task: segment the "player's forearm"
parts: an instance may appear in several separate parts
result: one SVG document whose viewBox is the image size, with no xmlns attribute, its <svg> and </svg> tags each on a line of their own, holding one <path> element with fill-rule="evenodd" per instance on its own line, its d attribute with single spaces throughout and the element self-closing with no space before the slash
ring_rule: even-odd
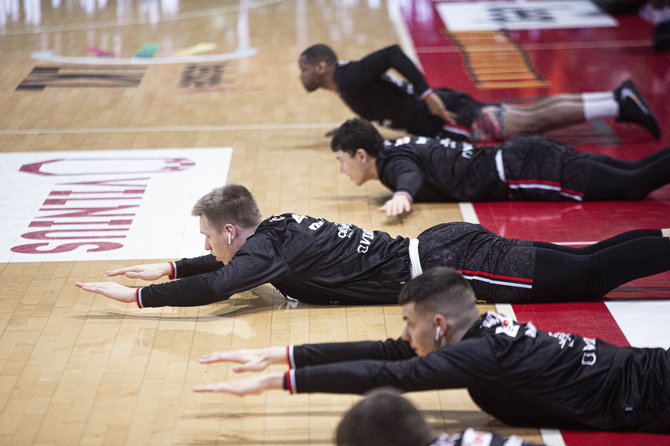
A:
<svg viewBox="0 0 670 446">
<path fill-rule="evenodd" d="M 289 365 L 293 368 L 299 368 L 311 365 L 317 365 L 371 359 L 397 360 L 414 357 L 415 353 L 407 342 L 400 340 L 389 339 L 385 341 L 369 341 L 334 343 L 307 344 L 294 347 L 290 346 L 288 351 Z"/>
<path fill-rule="evenodd" d="M 148 307 L 158 307 L 167 306 L 178 307 L 201 306 L 228 299 L 232 295 L 227 293 L 223 286 L 216 286 L 216 283 L 212 283 L 210 278 L 203 275 L 195 276 L 166 283 L 152 285 L 140 288 L 137 292 L 137 303 L 141 308 Z"/>
<path fill-rule="evenodd" d="M 222 262 L 217 261 L 215 257 L 211 255 L 202 256 L 191 258 L 185 258 L 173 263 L 175 271 L 171 278 L 183 278 L 214 271 L 224 266 Z"/>
<path fill-rule="evenodd" d="M 267 374 L 260 378 L 259 389 L 261 391 L 277 389 L 279 390 L 285 387 L 284 386 L 285 374 L 280 372 L 273 373 Z"/>
<path fill-rule="evenodd" d="M 356 361 L 354 362 L 345 362 L 315 366 L 289 370 L 284 376 L 283 388 L 291 393 L 339 393 L 362 394 L 372 389 L 380 386 L 375 378 L 376 370 L 384 363 L 380 361 Z"/>
</svg>

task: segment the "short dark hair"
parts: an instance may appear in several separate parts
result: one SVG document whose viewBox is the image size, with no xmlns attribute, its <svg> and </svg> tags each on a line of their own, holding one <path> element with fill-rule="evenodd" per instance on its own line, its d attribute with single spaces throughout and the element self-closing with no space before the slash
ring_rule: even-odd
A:
<svg viewBox="0 0 670 446">
<path fill-rule="evenodd" d="M 250 192 L 244 186 L 236 184 L 230 184 L 215 189 L 202 197 L 197 201 L 192 210 L 192 215 L 197 216 L 204 216 L 216 231 L 221 232 L 226 224 L 234 224 L 246 229 L 255 228 L 262 220 L 262 215 L 260 209 L 256 200 Z"/>
<path fill-rule="evenodd" d="M 424 313 L 429 311 L 436 312 L 449 312 L 455 315 L 464 314 L 476 308 L 476 300 L 474 292 L 468 281 L 453 268 L 443 267 L 434 267 L 406 283 L 401 290 L 398 299 L 400 306 L 414 301 L 415 309 Z"/>
<path fill-rule="evenodd" d="M 300 57 L 303 58 L 306 63 L 310 65 L 313 65 L 323 61 L 330 65 L 336 64 L 338 60 L 336 55 L 334 51 L 328 46 L 324 44 L 315 44 L 306 49 L 301 53 Z"/>
<path fill-rule="evenodd" d="M 410 402 L 399 394 L 397 390 L 390 388 L 381 388 L 372 391 L 363 399 L 350 408 L 340 422 L 336 431 L 336 445 L 344 446 L 420 446 L 429 444 L 435 437 L 433 431 L 417 408 Z"/>
<path fill-rule="evenodd" d="M 347 153 L 351 156 L 354 156 L 355 152 L 360 148 L 364 149 L 369 155 L 376 158 L 384 145 L 384 139 L 374 126 L 373 124 L 366 120 L 359 118 L 354 118 L 347 121 L 336 130 L 331 141 L 331 150 L 334 152 L 341 150 Z"/>
</svg>

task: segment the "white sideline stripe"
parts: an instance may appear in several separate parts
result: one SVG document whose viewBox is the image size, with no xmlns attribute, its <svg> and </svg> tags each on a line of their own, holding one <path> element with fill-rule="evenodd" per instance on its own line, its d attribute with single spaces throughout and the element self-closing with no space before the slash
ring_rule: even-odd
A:
<svg viewBox="0 0 670 446">
<path fill-rule="evenodd" d="M 480 222 L 477 216 L 476 212 L 472 203 L 468 202 L 461 202 L 463 203 L 458 203 L 460 212 L 461 212 L 464 221 L 470 223 L 479 224 Z"/>
<path fill-rule="evenodd" d="M 565 443 L 559 430 L 553 429 L 540 429 L 541 434 L 543 443 L 549 446 L 565 446 Z"/>
<path fill-rule="evenodd" d="M 631 346 L 638 347 L 657 348 L 670 349 L 670 333 L 667 328 L 667 321 L 670 316 L 670 300 L 636 300 L 634 301 L 608 301 L 604 304 Z"/>
<path fill-rule="evenodd" d="M 401 47 L 405 53 L 422 72 L 423 69 L 418 58 L 417 53 L 412 41 L 411 36 L 402 17 L 398 0 L 389 0 L 387 7 L 389 18 L 398 37 Z"/>
<path fill-rule="evenodd" d="M 515 321 L 517 321 L 517 319 L 513 308 L 511 304 L 507 303 L 497 303 L 496 305 L 495 303 L 496 312 L 503 315 L 513 319 Z"/>
<path fill-rule="evenodd" d="M 23 135 L 46 134 L 75 134 L 98 133 L 139 133 L 146 132 L 150 133 L 161 132 L 182 132 L 205 131 L 228 131 L 251 130 L 284 130 L 319 129 L 323 128 L 330 129 L 339 127 L 342 123 L 315 123 L 299 124 L 263 124 L 204 126 L 177 126 L 155 127 L 132 127 L 110 128 L 86 128 L 64 129 L 4 129 L 0 130 L 0 135 Z"/>
</svg>

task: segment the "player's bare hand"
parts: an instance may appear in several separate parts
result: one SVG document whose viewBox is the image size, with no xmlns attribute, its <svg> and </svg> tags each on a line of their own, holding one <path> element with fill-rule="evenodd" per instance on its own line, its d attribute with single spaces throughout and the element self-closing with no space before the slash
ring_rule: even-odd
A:
<svg viewBox="0 0 670 446">
<path fill-rule="evenodd" d="M 456 124 L 456 120 L 457 116 L 454 112 L 448 111 L 445 107 L 443 102 L 439 95 L 433 91 L 423 98 L 431 114 L 435 115 L 441 118 L 442 120 L 451 124 Z"/>
<path fill-rule="evenodd" d="M 405 212 L 411 212 L 411 203 L 409 199 L 406 195 L 402 194 L 396 194 L 381 207 L 378 210 L 381 212 L 385 212 L 387 216 L 394 216 L 403 214 Z"/>
<path fill-rule="evenodd" d="M 114 276 L 123 275 L 129 278 L 136 279 L 151 280 L 155 280 L 163 276 L 169 276 L 171 273 L 171 267 L 169 262 L 163 262 L 165 263 L 160 263 L 137 265 L 120 269 L 108 271 L 106 273 L 109 277 Z"/>
<path fill-rule="evenodd" d="M 226 382 L 221 382 L 193 387 L 193 391 L 198 392 L 216 392 L 227 393 L 242 396 L 252 394 L 258 394 L 271 389 L 282 389 L 284 373 L 274 373 Z"/>
<path fill-rule="evenodd" d="M 136 289 L 124 286 L 114 282 L 90 282 L 88 283 L 76 282 L 75 285 L 84 290 L 90 292 L 104 295 L 104 296 L 118 301 L 127 303 L 135 300 Z"/>
<path fill-rule="evenodd" d="M 253 349 L 245 349 L 217 352 L 205 355 L 200 358 L 201 363 L 206 364 L 220 362 L 229 362 L 241 364 L 233 367 L 234 372 L 257 371 L 264 370 L 268 365 L 286 360 L 286 347 L 269 347 L 271 348 Z"/>
</svg>

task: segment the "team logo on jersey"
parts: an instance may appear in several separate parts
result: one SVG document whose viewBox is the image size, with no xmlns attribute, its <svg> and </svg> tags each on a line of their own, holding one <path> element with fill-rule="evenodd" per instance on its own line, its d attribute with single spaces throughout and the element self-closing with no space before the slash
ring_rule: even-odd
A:
<svg viewBox="0 0 670 446">
<path fill-rule="evenodd" d="M 537 328 L 531 323 L 533 322 L 528 322 L 527 321 L 526 326 L 525 336 L 533 338 L 536 338 L 537 332 Z"/>
<path fill-rule="evenodd" d="M 495 333 L 498 334 L 502 333 L 514 338 L 517 334 L 519 329 L 519 325 L 515 324 L 513 320 L 508 318 L 501 318 L 501 325 L 496 328 Z"/>
<path fill-rule="evenodd" d="M 301 223 L 306 217 L 301 215 L 293 214 L 292 213 L 292 217 L 297 223 Z"/>
<path fill-rule="evenodd" d="M 566 345 L 570 348 L 574 348 L 574 338 L 572 334 L 570 334 L 559 332 L 553 333 L 555 332 L 549 332 L 548 334 L 553 337 L 557 339 L 562 350 Z"/>
<path fill-rule="evenodd" d="M 339 223 L 336 223 L 338 231 L 338 237 L 341 238 L 349 238 L 353 235 L 354 229 L 353 229 L 351 224 L 344 224 L 337 222 Z"/>
<path fill-rule="evenodd" d="M 481 325 L 488 328 L 496 327 L 495 334 L 503 333 L 511 337 L 516 337 L 519 329 L 519 325 L 511 318 L 497 313 L 492 312 L 488 312 L 485 319 Z"/>
<path fill-rule="evenodd" d="M 399 146 L 401 145 L 408 144 L 411 140 L 411 138 L 409 137 L 403 137 L 395 140 L 395 146 Z"/>
<path fill-rule="evenodd" d="M 321 227 L 324 223 L 323 219 L 319 219 L 319 220 L 309 225 L 308 229 L 315 231 Z"/>
<path fill-rule="evenodd" d="M 596 350 L 596 338 L 590 338 L 584 337 L 583 340 L 585 345 L 584 345 L 581 363 L 582 365 L 591 366 L 595 364 L 597 359 Z"/>
</svg>

